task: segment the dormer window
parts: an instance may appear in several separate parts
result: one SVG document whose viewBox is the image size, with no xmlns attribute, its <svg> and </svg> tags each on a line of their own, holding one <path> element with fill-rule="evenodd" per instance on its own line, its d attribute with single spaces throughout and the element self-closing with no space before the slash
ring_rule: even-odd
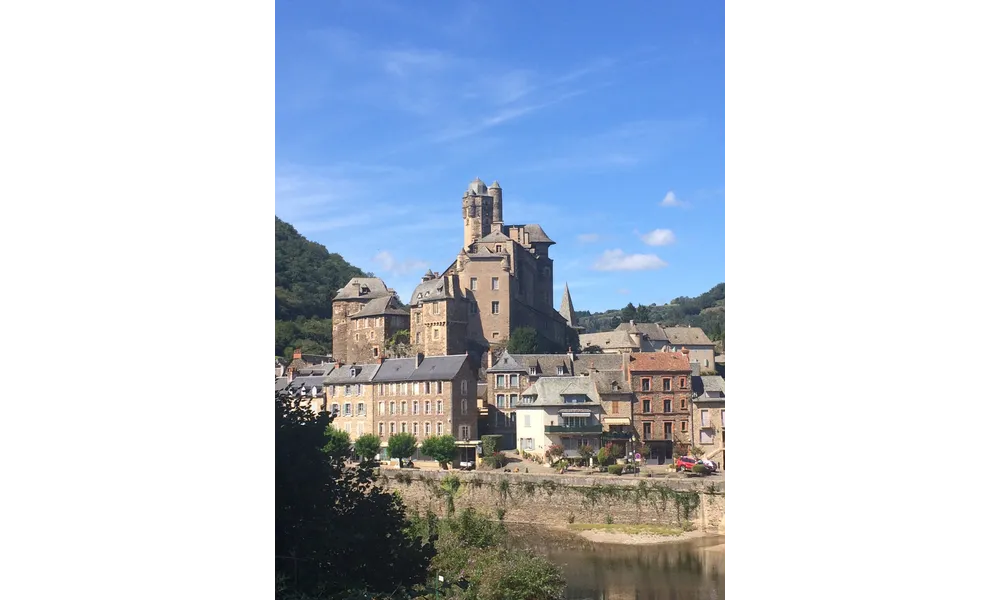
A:
<svg viewBox="0 0 1000 600">
<path fill-rule="evenodd" d="M 530 375 L 534 376 L 538 374 L 537 371 L 537 366 L 533 366 L 529 367 L 529 375 Z"/>
<path fill-rule="evenodd" d="M 495 247 L 496 254 L 497 253 L 501 253 L 502 251 L 502 246 L 501 244 L 497 244 Z"/>
<path fill-rule="evenodd" d="M 611 384 L 612 391 L 618 391 L 619 389 L 618 383 L 616 382 L 612 382 L 612 386 Z"/>
<path fill-rule="evenodd" d="M 557 375 L 564 375 L 565 373 L 565 368 L 563 365 L 559 365 L 558 367 L 557 365 Z"/>
</svg>

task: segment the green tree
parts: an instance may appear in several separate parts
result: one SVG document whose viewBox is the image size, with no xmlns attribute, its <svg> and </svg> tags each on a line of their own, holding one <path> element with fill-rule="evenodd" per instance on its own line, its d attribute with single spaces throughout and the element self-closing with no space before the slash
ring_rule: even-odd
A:
<svg viewBox="0 0 1000 600">
<path fill-rule="evenodd" d="M 325 433 L 327 441 L 322 450 L 331 458 L 335 460 L 339 459 L 343 460 L 350 456 L 350 435 L 345 431 L 338 430 L 329 425 Z"/>
<path fill-rule="evenodd" d="M 402 464 L 402 459 L 411 457 L 417 451 L 417 440 L 414 434 L 401 432 L 389 437 L 388 442 L 388 449 L 390 457 L 400 459 L 400 467 Z"/>
<path fill-rule="evenodd" d="M 635 322 L 646 323 L 651 322 L 650 313 L 650 308 L 641 304 L 636 309 Z"/>
<path fill-rule="evenodd" d="M 589 445 L 582 445 L 579 449 L 578 453 L 584 464 L 589 464 L 590 459 L 594 456 L 594 452 L 593 448 Z"/>
<path fill-rule="evenodd" d="M 630 302 L 621 310 L 620 315 L 621 322 L 626 323 L 630 321 L 634 321 L 637 316 L 637 311 L 634 305 Z"/>
<path fill-rule="evenodd" d="M 424 439 L 421 449 L 423 454 L 436 460 L 443 469 L 447 469 L 449 464 L 454 460 L 456 450 L 455 439 L 452 435 L 445 435 L 441 436 L 431 436 Z"/>
<path fill-rule="evenodd" d="M 622 318 L 618 315 L 616 315 L 611 318 L 610 329 L 616 329 L 622 322 Z M 597 327 L 596 329 L 592 332 L 597 332 Z"/>
<path fill-rule="evenodd" d="M 381 447 L 381 442 L 379 437 L 373 434 L 367 434 L 359 436 L 354 445 L 356 454 L 364 460 L 372 460 L 377 456 Z"/>
<path fill-rule="evenodd" d="M 339 597 L 358 590 L 381 594 L 410 589 L 426 580 L 427 570 L 435 549 L 413 535 L 401 500 L 375 484 L 372 466 L 348 467 L 343 460 L 332 460 L 323 450 L 328 440 L 326 432 L 332 419 L 329 412 L 313 413 L 306 399 L 294 398 L 284 392 L 275 392 L 276 434 L 275 527 L 276 575 L 286 596 Z"/>
<path fill-rule="evenodd" d="M 512 354 L 530 354 L 539 352 L 539 341 L 537 331 L 529 327 L 519 327 L 512 332 L 506 346 L 507 351 Z"/>
</svg>

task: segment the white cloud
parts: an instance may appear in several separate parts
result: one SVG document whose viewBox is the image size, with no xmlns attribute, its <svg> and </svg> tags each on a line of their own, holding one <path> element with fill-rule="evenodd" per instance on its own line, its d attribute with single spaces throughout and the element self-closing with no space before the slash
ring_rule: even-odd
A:
<svg viewBox="0 0 1000 600">
<path fill-rule="evenodd" d="M 674 192 L 669 190 L 666 195 L 661 202 L 661 206 L 681 206 L 682 203 L 678 200 Z"/>
<path fill-rule="evenodd" d="M 592 243 L 598 241 L 600 237 L 599 234 L 593 233 L 585 233 L 577 236 L 577 240 L 582 243 Z"/>
<path fill-rule="evenodd" d="M 626 254 L 622 249 L 606 250 L 603 255 L 593 264 L 592 269 L 600 271 L 632 271 L 653 270 L 666 267 L 667 263 L 654 254 Z"/>
<path fill-rule="evenodd" d="M 676 239 L 674 233 L 668 229 L 656 229 L 648 233 L 640 235 L 640 239 L 646 244 L 652 246 L 664 246 L 673 243 Z"/>
<path fill-rule="evenodd" d="M 429 263 L 425 261 L 415 260 L 410 260 L 398 261 L 389 251 L 381 251 L 373 257 L 373 260 L 381 271 L 387 272 L 396 275 L 403 275 L 429 267 Z"/>
</svg>

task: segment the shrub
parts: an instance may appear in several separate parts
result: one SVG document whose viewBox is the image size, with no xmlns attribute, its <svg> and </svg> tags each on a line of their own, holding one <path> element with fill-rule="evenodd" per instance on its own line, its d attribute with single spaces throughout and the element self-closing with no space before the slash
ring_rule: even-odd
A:
<svg viewBox="0 0 1000 600">
<path fill-rule="evenodd" d="M 549 446 L 545 453 L 546 458 L 553 462 L 557 461 L 563 457 L 565 453 L 564 447 L 560 445 L 554 445 Z"/>
<path fill-rule="evenodd" d="M 708 473 L 708 469 L 702 464 L 695 464 L 692 468 L 693 473 L 700 475 L 704 475 Z"/>
<path fill-rule="evenodd" d="M 603 447 L 596 453 L 596 459 L 599 466 L 604 467 L 614 463 L 615 460 L 610 451 L 607 447 Z"/>
<path fill-rule="evenodd" d="M 579 448 L 579 457 L 583 460 L 584 464 L 588 464 L 590 459 L 594 456 L 594 449 L 588 445 L 584 445 Z"/>
<path fill-rule="evenodd" d="M 455 452 L 455 440 L 453 436 L 449 435 L 431 436 L 425 439 L 422 446 L 422 453 L 436 460 L 443 469 L 447 469 L 450 463 L 454 460 Z"/>
<path fill-rule="evenodd" d="M 506 458 L 504 454 L 500 452 L 495 452 L 486 456 L 484 451 L 483 462 L 484 464 L 494 469 L 502 467 L 506 462 Z"/>
<path fill-rule="evenodd" d="M 372 460 L 378 454 L 381 443 L 379 438 L 373 434 L 367 434 L 359 437 L 354 443 L 355 453 L 364 460 Z"/>
<path fill-rule="evenodd" d="M 486 456 L 493 455 L 499 451 L 499 446 L 502 439 L 502 435 L 482 435 L 481 439 L 483 447 L 483 455 Z"/>
<path fill-rule="evenodd" d="M 625 466 L 616 464 L 608 466 L 607 470 L 609 474 L 621 476 Z"/>
</svg>

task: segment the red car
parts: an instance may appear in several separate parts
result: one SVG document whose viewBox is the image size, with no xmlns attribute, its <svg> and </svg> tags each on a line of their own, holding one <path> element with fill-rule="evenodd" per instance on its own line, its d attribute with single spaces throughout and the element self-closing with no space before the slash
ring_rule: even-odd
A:
<svg viewBox="0 0 1000 600">
<path fill-rule="evenodd" d="M 698 463 L 698 461 L 696 458 L 689 456 L 683 456 L 676 459 L 676 466 L 678 471 L 684 470 L 687 471 L 691 471 L 694 465 Z"/>
</svg>

